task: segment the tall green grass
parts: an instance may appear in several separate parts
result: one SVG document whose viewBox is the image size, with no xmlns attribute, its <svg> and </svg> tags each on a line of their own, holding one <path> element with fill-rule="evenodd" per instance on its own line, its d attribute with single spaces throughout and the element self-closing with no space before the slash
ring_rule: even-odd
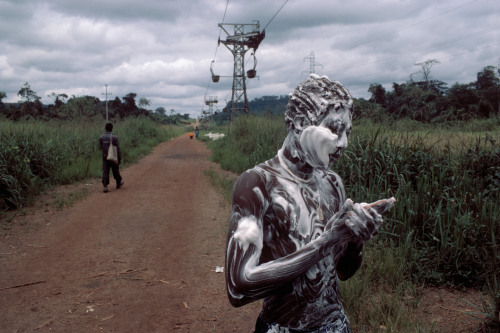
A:
<svg viewBox="0 0 500 333">
<path fill-rule="evenodd" d="M 55 185 L 72 183 L 90 177 L 101 175 L 101 157 L 97 139 L 104 132 L 104 123 L 100 121 L 76 122 L 59 121 L 45 122 L 38 121 L 20 122 L 15 122 L 3 120 L 0 124 L 0 210 L 15 209 L 31 204 L 36 196 L 44 190 Z M 169 138 L 180 134 L 183 129 L 172 127 L 161 127 L 146 118 L 135 118 L 116 123 L 113 131 L 119 138 L 122 151 L 122 164 L 132 163 L 145 154 L 156 144 Z"/>
<path fill-rule="evenodd" d="M 395 331 L 425 331 L 429 329 L 403 318 L 412 312 L 419 293 L 418 285 L 427 284 L 457 286 L 472 286 L 485 290 L 499 280 L 500 254 L 500 127 L 497 120 L 470 124 L 427 125 L 405 121 L 384 126 L 376 126 L 366 122 L 357 127 L 355 122 L 348 148 L 334 169 L 343 178 L 347 195 L 356 202 L 369 202 L 393 196 L 398 200 L 391 211 L 386 215 L 382 232 L 367 245 L 364 264 L 359 272 L 342 286 L 348 314 L 367 328 L 389 327 Z M 214 161 L 219 162 L 223 168 L 239 173 L 274 156 L 286 136 L 283 119 L 257 118 L 238 118 L 232 128 L 231 135 L 222 140 L 211 143 Z M 500 289 L 497 284 L 487 292 L 496 296 L 492 303 L 499 302 Z"/>
<path fill-rule="evenodd" d="M 418 260 L 410 263 L 413 267 L 409 270 L 416 279 L 437 284 L 454 284 L 470 286 L 483 286 L 499 264 L 498 240 L 500 213 L 498 205 L 500 201 L 500 148 L 492 142 L 484 145 L 480 139 L 472 146 L 460 150 L 440 149 L 438 144 L 428 143 L 422 136 L 402 133 L 382 136 L 380 131 L 355 136 L 342 160 L 335 167 L 345 181 L 347 194 L 357 201 L 373 201 L 381 197 L 395 196 L 398 202 L 387 217 L 382 236 L 378 237 L 379 241 L 394 240 L 398 245 L 411 234 Z"/>
<path fill-rule="evenodd" d="M 231 133 L 222 140 L 214 141 L 208 145 L 212 150 L 212 160 L 220 164 L 223 169 L 240 173 L 274 156 L 283 143 L 283 139 L 286 135 L 286 130 L 282 117 L 276 117 L 266 116 L 264 117 L 250 116 L 236 118 L 231 127 Z"/>
</svg>

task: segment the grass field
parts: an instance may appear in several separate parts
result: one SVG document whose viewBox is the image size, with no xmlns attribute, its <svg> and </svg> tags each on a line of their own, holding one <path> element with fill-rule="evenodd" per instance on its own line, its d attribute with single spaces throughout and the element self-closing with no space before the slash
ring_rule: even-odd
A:
<svg viewBox="0 0 500 333">
<path fill-rule="evenodd" d="M 416 308 L 415 300 L 424 284 L 454 287 L 474 287 L 483 291 L 487 300 L 482 311 L 497 322 L 500 305 L 499 270 L 500 256 L 500 121 L 493 120 L 448 124 L 423 124 L 412 121 L 399 121 L 385 126 L 363 121 L 355 122 L 348 149 L 333 169 L 344 179 L 347 196 L 358 202 L 371 202 L 381 198 L 397 197 L 397 204 L 386 217 L 382 231 L 366 248 L 363 265 L 359 273 L 341 285 L 345 299 L 356 300 L 345 305 L 351 319 L 365 327 L 386 326 L 389 331 L 422 332 L 428 330 L 412 320 L 409 314 Z M 240 173 L 274 156 L 281 145 L 286 134 L 283 118 L 242 117 L 232 124 L 230 137 L 209 144 L 214 152 L 212 158 L 225 169 Z M 232 183 L 214 178 L 213 182 L 228 192 L 225 197 L 230 198 Z"/>
<path fill-rule="evenodd" d="M 46 189 L 56 185 L 72 183 L 90 177 L 99 177 L 102 171 L 100 150 L 98 144 L 98 138 L 104 131 L 104 122 L 92 121 L 78 121 L 73 122 L 63 121 L 53 121 L 49 122 L 39 121 L 15 122 L 3 120 L 0 124 L 0 212 L 7 209 L 16 209 L 31 204 L 36 196 Z M 122 165 L 133 163 L 146 154 L 156 145 L 160 142 L 179 135 L 184 131 L 184 127 L 168 126 L 160 126 L 146 118 L 134 118 L 115 123 L 113 133 L 119 137 L 122 154 Z"/>
</svg>

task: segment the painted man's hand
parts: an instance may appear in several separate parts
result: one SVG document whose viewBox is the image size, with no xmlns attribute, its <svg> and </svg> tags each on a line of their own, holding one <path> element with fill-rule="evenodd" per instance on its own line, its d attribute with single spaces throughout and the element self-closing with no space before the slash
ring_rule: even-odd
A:
<svg viewBox="0 0 500 333">
<path fill-rule="evenodd" d="M 344 242 L 353 242 L 362 245 L 378 233 L 382 225 L 382 215 L 392 207 L 395 201 L 394 197 L 389 199 L 383 199 L 370 204 L 363 203 L 355 205 L 351 199 L 347 199 L 341 210 L 330 219 L 325 227 L 324 232 L 319 238 L 320 242 L 326 241 L 324 251 L 325 251 L 339 243 Z"/>
<path fill-rule="evenodd" d="M 363 244 L 369 240 L 378 233 L 382 225 L 383 220 L 381 215 L 373 208 L 369 207 L 369 205 L 365 203 L 357 204 L 352 204 L 352 209 L 347 214 L 347 218 L 345 224 L 351 232 L 358 240 L 359 243 Z"/>
<path fill-rule="evenodd" d="M 370 204 L 365 203 L 355 204 L 350 199 L 346 200 L 344 207 L 347 211 L 347 217 L 345 221 L 345 224 L 351 232 L 358 240 L 362 244 L 369 240 L 378 233 L 382 225 L 382 214 L 389 210 L 395 202 L 394 198 L 389 199 L 383 199 Z"/>
</svg>

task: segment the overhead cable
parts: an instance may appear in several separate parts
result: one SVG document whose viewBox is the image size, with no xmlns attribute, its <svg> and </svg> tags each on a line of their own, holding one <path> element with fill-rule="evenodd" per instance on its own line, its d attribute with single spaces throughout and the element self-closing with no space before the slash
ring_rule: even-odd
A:
<svg viewBox="0 0 500 333">
<path fill-rule="evenodd" d="M 278 14 L 281 10 L 286 4 L 289 1 L 287 0 L 283 3 L 283 4 L 270 20 L 266 25 L 263 30 L 265 30 L 267 27 Z"/>
</svg>

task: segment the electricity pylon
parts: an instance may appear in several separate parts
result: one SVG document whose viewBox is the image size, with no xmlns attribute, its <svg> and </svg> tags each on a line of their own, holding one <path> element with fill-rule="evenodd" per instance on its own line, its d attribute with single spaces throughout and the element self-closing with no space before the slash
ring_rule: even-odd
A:
<svg viewBox="0 0 500 333">
<path fill-rule="evenodd" d="M 315 67 L 317 66 L 321 66 L 322 69 L 323 67 L 324 66 L 320 64 L 315 61 L 315 56 L 313 51 L 312 50 L 309 56 L 310 57 L 306 57 L 305 56 L 304 61 L 309 58 L 310 66 L 309 74 L 311 74 L 315 73 Z M 305 72 L 307 71 L 303 71 L 302 74 Z"/>
<path fill-rule="evenodd" d="M 223 43 L 234 56 L 234 64 L 233 77 L 232 96 L 230 110 L 229 123 L 231 123 L 232 117 L 237 114 L 242 113 L 248 114 L 249 109 L 246 88 L 246 74 L 250 78 L 255 77 L 255 68 L 245 73 L 244 62 L 245 53 L 250 49 L 254 50 L 254 54 L 261 42 L 265 36 L 265 31 L 260 32 L 260 25 L 258 21 L 253 21 L 256 23 L 248 24 L 226 24 L 222 23 L 218 25 L 227 35 L 226 40 L 219 40 L 218 43 Z M 230 33 L 225 27 L 232 26 L 234 32 Z"/>
</svg>

